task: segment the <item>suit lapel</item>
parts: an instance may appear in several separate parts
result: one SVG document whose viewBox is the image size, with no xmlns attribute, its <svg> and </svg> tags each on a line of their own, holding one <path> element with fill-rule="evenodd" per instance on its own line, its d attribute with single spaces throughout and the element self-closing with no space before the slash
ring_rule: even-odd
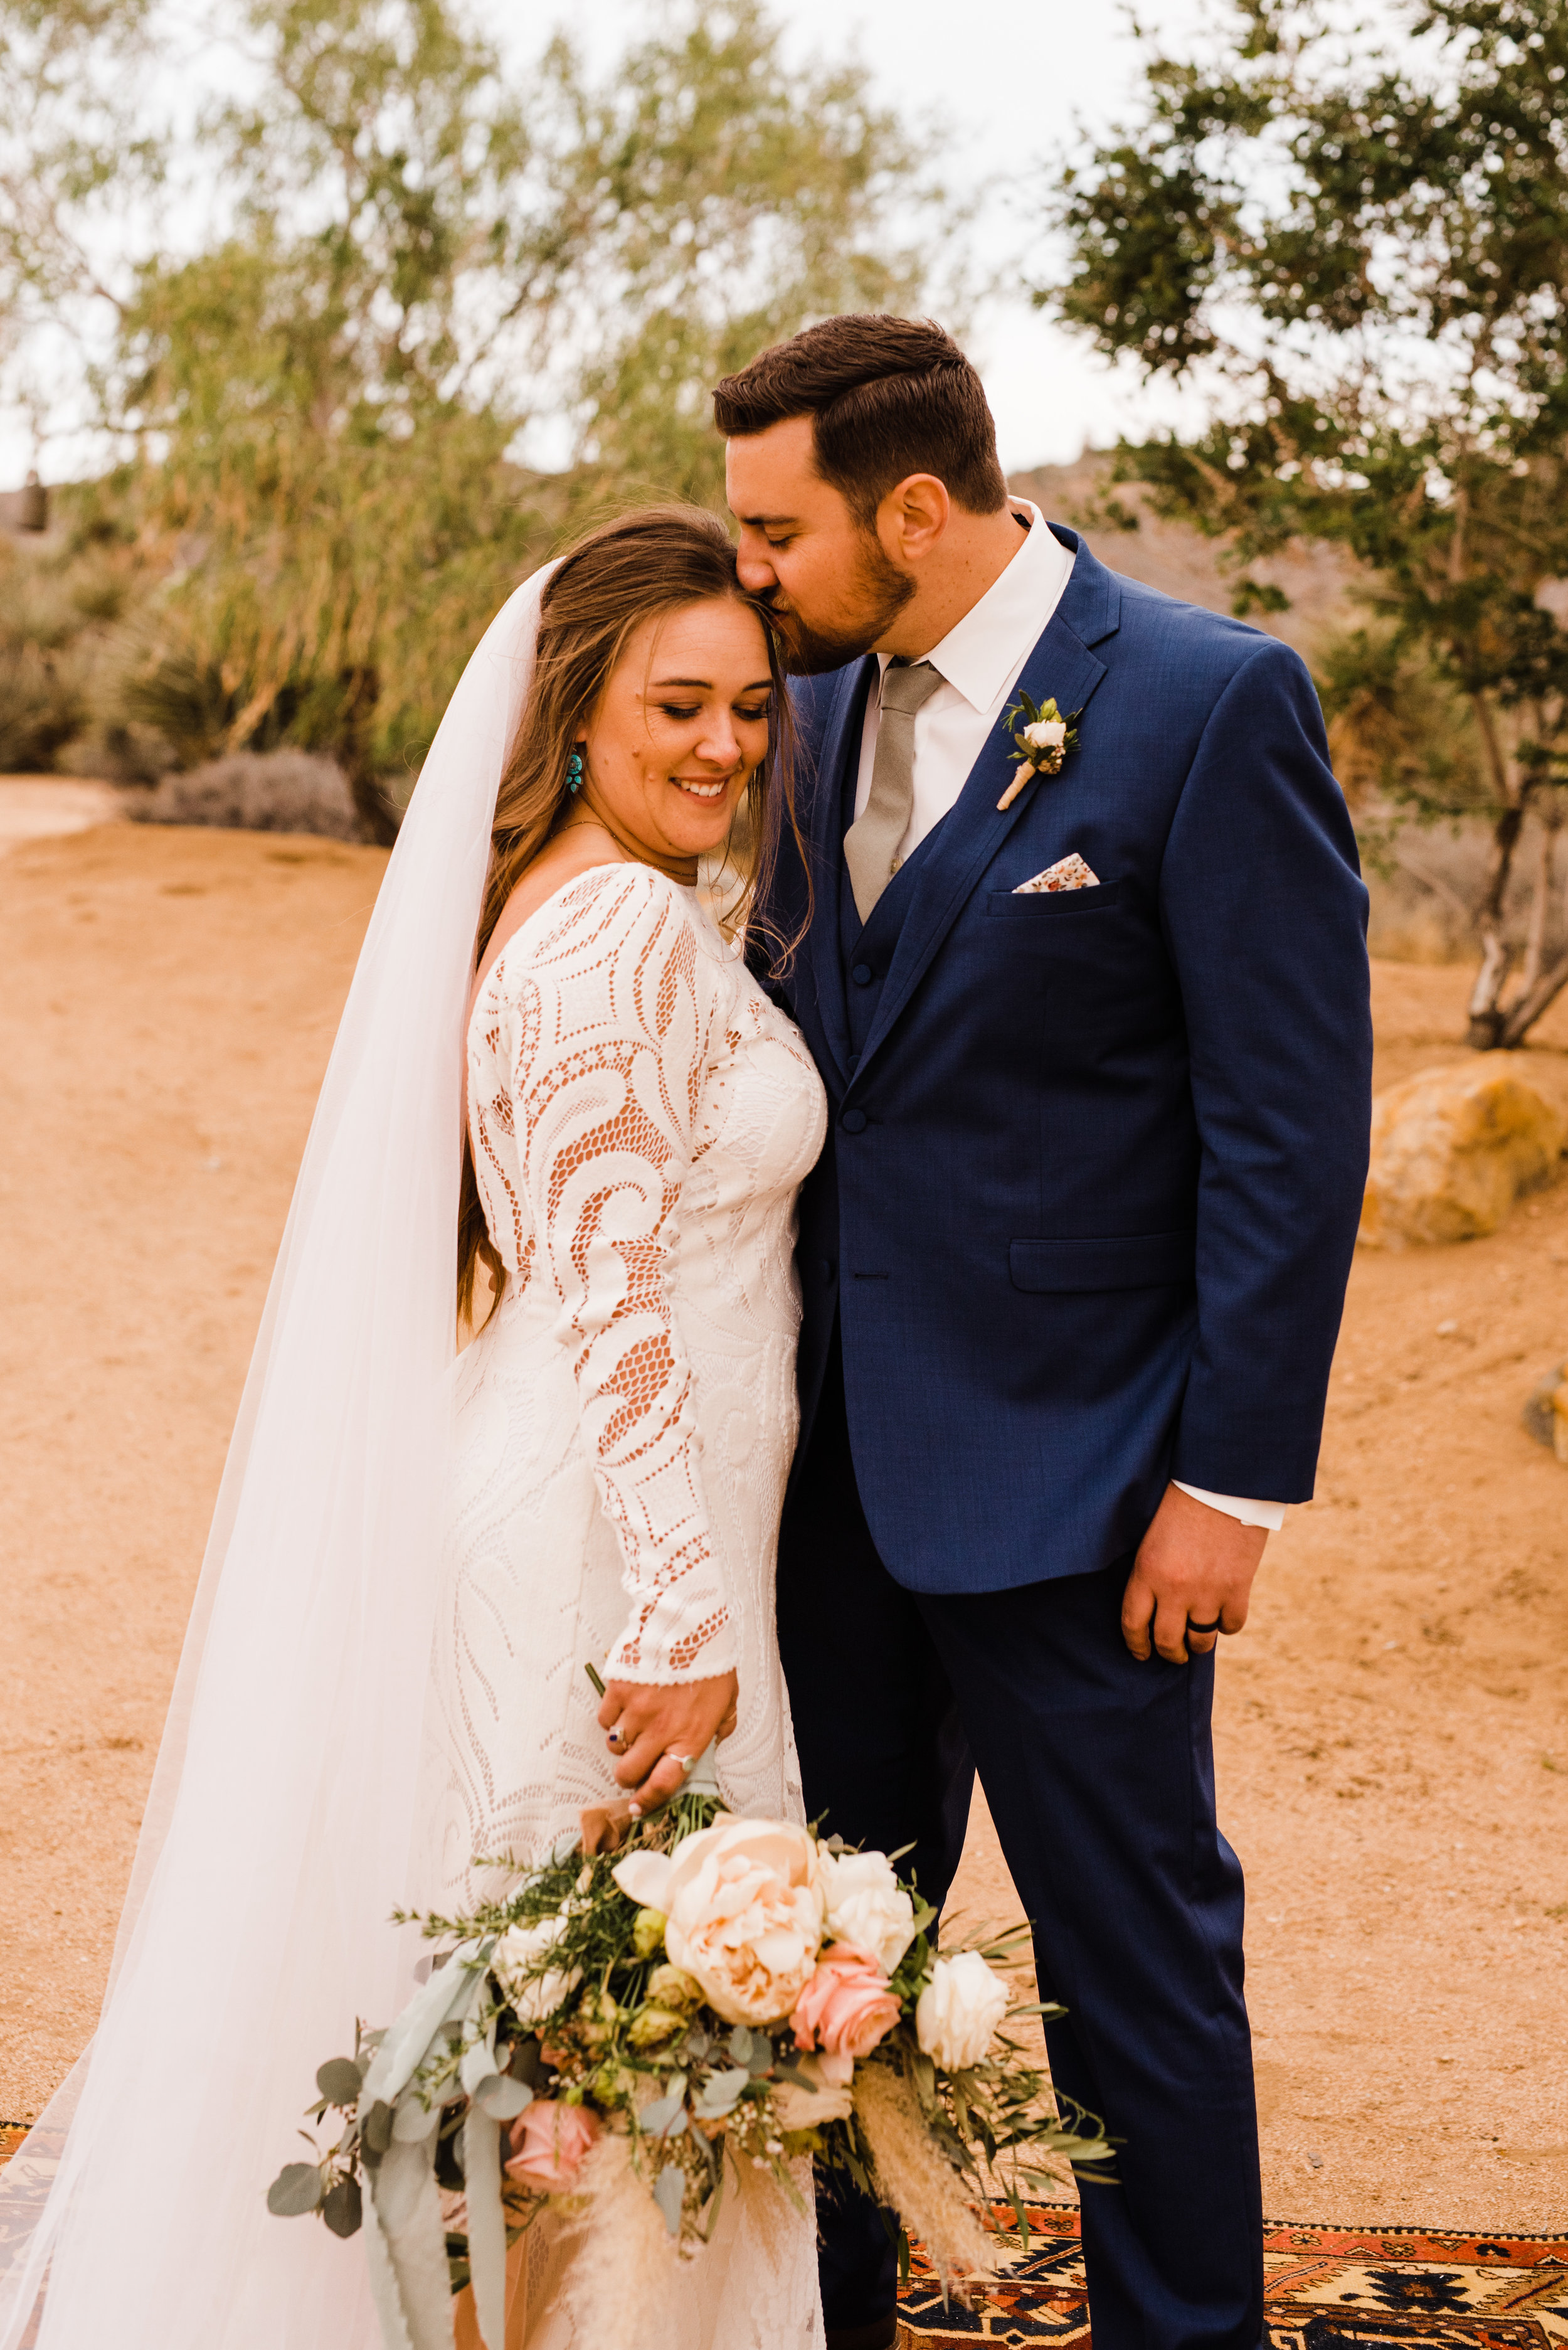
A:
<svg viewBox="0 0 1568 2350">
<path fill-rule="evenodd" d="M 846 880 L 842 844 L 842 807 L 848 764 L 858 759 L 868 690 L 877 670 L 875 659 L 869 656 L 844 671 L 824 724 L 811 814 L 810 833 L 815 903 L 805 951 L 811 968 L 821 1029 L 836 1066 L 839 1091 L 847 1081 L 850 1049 L 839 935 L 841 890 Z"/>
<path fill-rule="evenodd" d="M 912 993 L 969 896 L 1038 790 L 1051 788 L 1044 777 L 1028 786 L 1010 809 L 1000 813 L 996 804 L 1014 775 L 1012 741 L 998 720 L 955 803 L 933 839 L 885 983 L 876 1017 L 856 1074 L 861 1076 Z M 1074 571 L 1061 602 L 1022 671 L 1018 684 L 1038 702 L 1054 696 L 1064 713 L 1085 709 L 1106 670 L 1088 647 L 1114 631 L 1119 621 L 1120 586 L 1073 533 L 1056 532 L 1077 548 Z M 839 976 L 839 1005 L 843 1021 L 843 982 Z"/>
</svg>

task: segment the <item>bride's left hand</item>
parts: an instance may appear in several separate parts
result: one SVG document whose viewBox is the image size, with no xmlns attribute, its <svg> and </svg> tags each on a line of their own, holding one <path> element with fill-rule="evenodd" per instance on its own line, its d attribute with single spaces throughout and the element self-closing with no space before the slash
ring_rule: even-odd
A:
<svg viewBox="0 0 1568 2350">
<path fill-rule="evenodd" d="M 737 1722 L 738 1677 L 732 1673 L 677 1685 L 608 1682 L 597 1717 L 602 1729 L 619 1733 L 610 1749 L 616 1780 L 632 1799 L 635 1816 L 655 1809 L 680 1792 L 689 1775 L 676 1756 L 694 1762 L 714 1739 L 730 1736 Z"/>
</svg>

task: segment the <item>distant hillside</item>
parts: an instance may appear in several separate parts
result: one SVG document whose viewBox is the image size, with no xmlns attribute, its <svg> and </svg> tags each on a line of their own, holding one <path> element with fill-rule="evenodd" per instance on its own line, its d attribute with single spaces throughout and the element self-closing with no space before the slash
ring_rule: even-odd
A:
<svg viewBox="0 0 1568 2350">
<path fill-rule="evenodd" d="M 1179 599 L 1219 612 L 1230 613 L 1238 577 L 1221 564 L 1222 543 L 1150 513 L 1137 486 L 1119 485 L 1118 501 L 1139 515 L 1139 528 L 1128 531 L 1092 525 L 1083 532 L 1095 555 L 1111 569 Z M 1251 566 L 1252 576 L 1279 588 L 1290 599 L 1290 609 L 1280 614 L 1249 614 L 1250 623 L 1290 643 L 1310 661 L 1321 639 L 1358 618 L 1349 592 L 1357 567 L 1339 549 L 1324 545 L 1294 545 L 1279 557 Z M 1013 476 L 1012 486 L 1053 519 L 1081 529 L 1080 517 L 1109 483 L 1110 459 L 1087 451 L 1075 464 L 1045 467 Z"/>
</svg>

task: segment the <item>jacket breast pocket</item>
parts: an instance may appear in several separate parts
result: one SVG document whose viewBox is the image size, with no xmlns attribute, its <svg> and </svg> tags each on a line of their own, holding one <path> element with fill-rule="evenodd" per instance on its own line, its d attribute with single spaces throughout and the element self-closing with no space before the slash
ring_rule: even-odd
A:
<svg viewBox="0 0 1568 2350">
<path fill-rule="evenodd" d="M 1001 890 L 987 892 L 984 910 L 987 917 L 1039 922 L 1054 922 L 1068 919 L 1079 920 L 1111 910 L 1122 900 L 1123 883 L 1114 882 L 1073 890 L 1033 891 Z"/>
<path fill-rule="evenodd" d="M 1189 1230 L 1133 1236 L 1059 1240 L 1013 1240 L 1009 1252 L 1011 1279 L 1015 1289 L 1029 1293 L 1074 1293 L 1187 1285 L 1195 1278 L 1195 1233 Z"/>
</svg>

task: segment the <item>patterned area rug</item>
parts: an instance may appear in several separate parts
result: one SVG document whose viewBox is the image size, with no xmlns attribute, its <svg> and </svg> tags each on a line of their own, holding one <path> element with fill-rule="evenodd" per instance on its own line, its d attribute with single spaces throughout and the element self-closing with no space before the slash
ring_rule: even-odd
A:
<svg viewBox="0 0 1568 2350">
<path fill-rule="evenodd" d="M 1441 2231 L 1274 2226 L 1265 2229 L 1265 2342 L 1272 2350 L 1376 2350 L 1376 2345 L 1419 2343 L 1439 2350 L 1564 2350 L 1568 2343 L 1568 2236 L 1526 2239 Z M 1090 2350 L 1091 2337 L 1075 2210 L 1032 2210 L 1033 2250 L 972 2313 L 943 2303 L 931 2272 L 918 2255 L 901 2304 L 900 2350 L 971 2350 L 976 2343 L 1019 2345 L 1052 2343 L 1066 2350 Z"/>
<path fill-rule="evenodd" d="M 1279 2226 L 1265 2228 L 1265 2350 L 1382 2350 L 1383 2345 L 1421 2343 L 1435 2350 L 1568 2350 L 1568 2235 L 1528 2239 L 1428 2230 Z M 973 2345 L 1060 2345 L 1060 2350 L 1092 2350 L 1076 2210 L 1037 2207 L 1031 2210 L 1032 2250 L 975 2310 L 944 2307 L 929 2266 L 918 2252 L 901 2304 L 899 2350 L 973 2350 Z M 0 2165 L 15 2151 L 24 2133 L 0 2124 Z"/>
</svg>

